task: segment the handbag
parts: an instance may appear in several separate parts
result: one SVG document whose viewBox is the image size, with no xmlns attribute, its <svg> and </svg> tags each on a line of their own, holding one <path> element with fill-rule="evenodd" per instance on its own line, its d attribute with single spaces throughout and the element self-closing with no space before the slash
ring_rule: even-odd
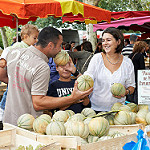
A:
<svg viewBox="0 0 150 150">
<path fill-rule="evenodd" d="M 90 58 L 92 58 L 94 54 L 94 52 L 92 52 L 83 65 L 81 69 L 81 74 L 83 71 L 85 66 Z"/>
</svg>

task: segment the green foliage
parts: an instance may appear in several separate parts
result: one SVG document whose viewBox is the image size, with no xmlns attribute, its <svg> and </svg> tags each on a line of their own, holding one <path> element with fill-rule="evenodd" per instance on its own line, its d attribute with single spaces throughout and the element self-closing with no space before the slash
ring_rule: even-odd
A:
<svg viewBox="0 0 150 150">
<path fill-rule="evenodd" d="M 16 29 L 12 29 L 9 27 L 5 27 L 6 31 L 7 41 L 8 39 L 8 45 L 10 46 L 11 45 L 13 41 L 13 37 L 16 36 Z"/>
<path fill-rule="evenodd" d="M 71 25 L 73 29 L 84 30 L 86 29 L 86 27 L 84 23 L 79 24 L 75 23 L 71 24 L 64 22 L 66 23 L 62 23 L 62 19 L 60 18 L 55 18 L 52 16 L 51 16 L 47 18 L 36 18 L 38 19 L 34 22 L 31 21 L 28 23 L 36 25 L 39 29 L 49 26 L 52 26 L 56 28 L 67 28 L 71 26 L 69 25 Z"/>
<path fill-rule="evenodd" d="M 0 46 L 3 50 L 4 48 L 2 40 L 2 37 L 0 33 Z"/>
</svg>

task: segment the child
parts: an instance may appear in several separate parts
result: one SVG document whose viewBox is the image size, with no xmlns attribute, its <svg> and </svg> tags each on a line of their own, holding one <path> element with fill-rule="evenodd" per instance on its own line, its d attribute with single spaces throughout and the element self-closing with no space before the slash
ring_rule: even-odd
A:
<svg viewBox="0 0 150 150">
<path fill-rule="evenodd" d="M 67 69 L 66 69 L 68 64 L 67 64 L 63 66 L 59 65 L 61 66 L 56 66 L 56 70 L 57 70 L 60 76 L 61 77 L 57 80 L 51 83 L 49 86 L 47 94 L 49 96 L 58 97 L 62 97 L 71 95 L 71 93 L 72 93 L 75 81 L 75 79 L 71 79 L 71 72 L 67 71 Z M 76 113 L 80 113 L 85 106 L 88 107 L 90 107 L 90 102 L 88 97 L 86 97 L 82 100 L 79 100 L 79 103 L 74 104 L 64 108 L 58 108 L 62 110 L 68 109 L 72 110 Z"/>
<path fill-rule="evenodd" d="M 39 32 L 38 28 L 34 25 L 30 24 L 27 24 L 23 26 L 21 30 L 21 37 L 22 41 L 21 42 L 17 42 L 15 43 L 11 46 L 6 48 L 3 52 L 1 56 L 0 65 L 0 67 L 4 68 L 6 65 L 6 60 L 5 60 L 7 55 L 10 50 L 17 48 L 26 48 L 30 46 L 35 44 L 37 41 L 38 36 Z M 4 93 L 0 103 L 0 121 L 3 120 L 3 115 L 5 107 L 6 98 L 7 94 L 7 89 Z"/>
</svg>

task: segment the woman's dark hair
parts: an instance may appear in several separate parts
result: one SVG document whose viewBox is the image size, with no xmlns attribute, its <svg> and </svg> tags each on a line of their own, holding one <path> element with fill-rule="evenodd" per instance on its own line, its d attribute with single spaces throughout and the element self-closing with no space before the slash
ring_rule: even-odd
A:
<svg viewBox="0 0 150 150">
<path fill-rule="evenodd" d="M 77 45 L 74 49 L 77 49 L 77 51 L 81 51 L 81 45 Z"/>
<path fill-rule="evenodd" d="M 50 43 L 48 42 L 53 42 L 56 46 L 58 39 L 59 41 L 59 35 L 62 35 L 62 33 L 58 30 L 52 27 L 46 27 L 42 29 L 38 36 L 38 43 L 37 41 L 36 45 L 41 45 L 42 48 L 44 48 Z"/>
<path fill-rule="evenodd" d="M 65 46 L 65 50 L 71 50 L 71 44 L 67 43 Z"/>
<path fill-rule="evenodd" d="M 120 30 L 113 27 L 108 27 L 110 28 L 105 29 L 102 34 L 102 38 L 104 34 L 104 33 L 108 33 L 112 35 L 116 40 L 117 41 L 120 39 L 121 42 L 120 43 L 116 49 L 116 52 L 114 53 L 120 53 L 122 50 L 124 46 L 124 37 L 121 31 Z"/>
<path fill-rule="evenodd" d="M 84 47 L 83 48 L 84 50 L 89 52 L 93 52 L 93 50 L 91 42 L 87 41 L 84 42 L 80 45 Z"/>
</svg>

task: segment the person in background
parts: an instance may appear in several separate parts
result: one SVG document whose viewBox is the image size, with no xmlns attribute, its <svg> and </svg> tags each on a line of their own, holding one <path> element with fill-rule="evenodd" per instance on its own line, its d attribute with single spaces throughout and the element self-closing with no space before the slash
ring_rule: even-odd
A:
<svg viewBox="0 0 150 150">
<path fill-rule="evenodd" d="M 58 30 L 52 27 L 44 27 L 40 32 L 38 37 L 38 41 L 35 46 L 31 46 L 27 48 L 21 48 L 13 50 L 9 52 L 6 59 L 7 61 L 7 71 L 9 79 L 9 83 L 7 97 L 5 110 L 4 115 L 4 122 L 12 124 L 17 126 L 17 121 L 20 116 L 26 113 L 32 114 L 35 118 L 40 115 L 43 114 L 43 110 L 56 109 L 56 108 L 65 107 L 74 103 L 78 102 L 78 100 L 83 98 L 87 96 L 92 92 L 93 88 L 83 92 L 77 89 L 77 81 L 75 83 L 73 91 L 70 96 L 64 97 L 52 97 L 46 96 L 48 88 L 50 76 L 50 70 L 48 64 L 49 58 L 52 57 L 54 58 L 61 50 L 61 45 L 63 40 L 62 33 Z M 70 71 L 73 74 L 77 76 L 79 75 L 74 65 L 70 59 L 68 65 L 66 69 Z M 0 68 L 0 80 L 3 81 L 7 76 L 5 69 Z M 17 54 L 17 56 L 13 54 Z"/>
<path fill-rule="evenodd" d="M 93 56 L 88 66 L 87 71 L 84 72 L 84 75 L 88 75 L 91 76 L 94 81 L 94 84 L 93 91 L 89 96 L 91 104 L 91 108 L 97 112 L 97 113 L 101 111 L 110 111 L 113 104 L 117 102 L 125 103 L 125 96 L 126 94 L 132 94 L 134 91 L 135 84 L 134 67 L 132 62 L 128 57 L 124 57 L 121 53 L 122 49 L 124 45 L 124 39 L 123 35 L 120 30 L 112 27 L 109 28 L 105 29 L 102 34 L 102 45 L 104 52 L 98 53 Z M 125 86 L 126 90 L 125 95 L 121 95 L 122 96 L 116 96 L 112 95 L 111 91 L 111 87 L 114 83 L 120 83 Z"/>
<path fill-rule="evenodd" d="M 129 39 L 125 39 L 124 42 L 124 46 L 126 47 L 129 43 L 130 45 L 130 43 Z"/>
<path fill-rule="evenodd" d="M 74 49 L 74 52 L 81 51 L 81 45 L 77 45 Z"/>
<path fill-rule="evenodd" d="M 65 97 L 71 95 L 72 92 L 74 87 L 75 81 L 75 79 L 71 79 L 71 72 L 67 70 L 66 70 L 68 63 L 67 64 L 62 66 L 63 65 L 58 65 L 56 66 L 56 70 L 57 70 L 60 76 L 60 78 L 59 79 L 55 81 L 50 84 L 48 89 L 47 96 L 60 97 Z M 81 113 L 82 109 L 86 107 L 90 107 L 90 102 L 88 97 L 86 97 L 82 100 L 83 101 L 79 100 L 79 103 L 74 103 L 76 104 L 69 105 L 65 107 L 59 108 L 56 110 L 65 110 L 67 109 L 72 110 L 76 113 Z"/>
<path fill-rule="evenodd" d="M 130 40 L 130 44 L 129 44 L 125 47 L 122 49 L 122 55 L 126 56 L 127 58 L 132 52 L 134 44 L 138 39 L 137 35 L 135 34 L 131 34 L 129 40 Z"/>
<path fill-rule="evenodd" d="M 17 36 L 13 37 L 13 41 L 11 45 L 11 47 L 14 43 L 19 42 L 21 42 L 21 37 L 22 36 L 18 35 L 18 42 L 16 37 Z"/>
<path fill-rule="evenodd" d="M 145 68 L 145 64 L 144 57 L 142 53 L 143 53 L 146 47 L 146 45 L 144 41 L 139 41 L 135 42 L 135 43 L 133 47 L 133 51 L 129 56 L 129 57 L 132 61 L 134 66 L 135 80 L 136 85 L 134 93 L 131 95 L 127 96 L 127 101 L 136 103 L 137 105 L 138 103 L 138 96 L 137 92 L 138 94 L 137 86 L 138 74 L 138 70 L 146 69 Z"/>
<path fill-rule="evenodd" d="M 50 68 L 50 77 L 49 86 L 50 84 L 51 83 L 59 79 L 59 74 L 57 70 L 56 69 L 56 65 L 52 57 L 48 59 L 50 60 L 49 61 L 48 64 Z"/>
<path fill-rule="evenodd" d="M 143 52 L 142 53 L 145 59 L 149 56 L 149 45 L 144 41 L 142 42 L 145 44 L 145 48 Z"/>
<path fill-rule="evenodd" d="M 6 65 L 6 64 L 5 62 L 2 66 L 1 62 L 4 62 L 2 61 L 6 62 L 6 58 L 9 51 L 14 49 L 21 48 L 26 48 L 30 46 L 30 45 L 34 45 L 37 41 L 37 39 L 39 32 L 38 28 L 35 25 L 27 24 L 23 26 L 21 30 L 21 37 L 22 41 L 21 42 L 17 42 L 12 45 L 13 46 L 8 47 L 5 49 L 4 50 L 1 56 L 0 65 L 0 67 L 4 68 Z M 8 90 L 8 88 L 7 88 L 3 95 L 3 96 L 0 103 L 0 120 L 3 120 L 3 116 L 5 108 L 6 99 Z"/>
<path fill-rule="evenodd" d="M 96 47 L 95 54 L 98 53 L 102 52 L 102 42 L 101 41 L 99 42 L 98 43 Z"/>
<path fill-rule="evenodd" d="M 83 74 L 87 69 L 89 63 L 93 55 L 93 51 L 91 42 L 87 41 L 86 41 L 82 43 L 81 46 L 81 51 L 73 52 L 68 52 L 72 59 L 75 60 L 76 58 L 76 66 L 80 73 Z"/>
<path fill-rule="evenodd" d="M 62 42 L 62 49 L 65 50 L 65 46 L 67 43 L 66 42 Z"/>
<path fill-rule="evenodd" d="M 71 50 L 72 52 L 75 46 L 75 41 L 72 41 L 70 42 L 71 46 Z"/>
<path fill-rule="evenodd" d="M 67 43 L 66 42 L 65 49 L 67 51 L 71 51 L 72 49 L 71 44 Z"/>
</svg>

